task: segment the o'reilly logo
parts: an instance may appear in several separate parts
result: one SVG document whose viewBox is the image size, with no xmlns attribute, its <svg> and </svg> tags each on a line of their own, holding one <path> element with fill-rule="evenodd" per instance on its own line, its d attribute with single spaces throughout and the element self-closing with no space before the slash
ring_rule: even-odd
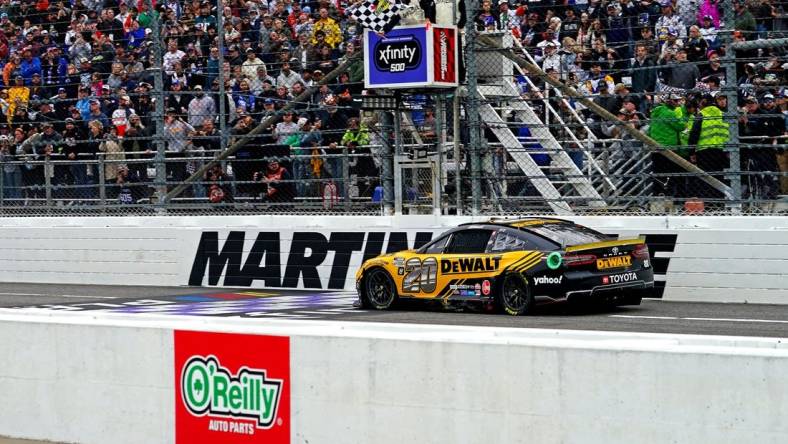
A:
<svg viewBox="0 0 788 444">
<path fill-rule="evenodd" d="M 273 426 L 277 413 L 283 380 L 266 378 L 266 370 L 241 367 L 235 375 L 221 365 L 216 357 L 211 355 L 206 357 L 200 356 L 192 356 L 184 366 L 181 376 L 182 400 L 189 412 L 196 416 L 205 416 L 254 419 L 258 428 L 267 429 Z"/>
<path fill-rule="evenodd" d="M 379 71 L 396 72 L 400 72 L 417 68 L 421 62 L 423 53 L 420 42 L 413 35 L 380 39 L 374 46 L 374 62 L 376 67 Z"/>
<path fill-rule="evenodd" d="M 552 277 L 546 276 L 543 276 L 539 277 L 535 277 L 534 280 L 535 285 L 554 284 L 561 284 L 563 277 L 563 276 Z"/>
</svg>

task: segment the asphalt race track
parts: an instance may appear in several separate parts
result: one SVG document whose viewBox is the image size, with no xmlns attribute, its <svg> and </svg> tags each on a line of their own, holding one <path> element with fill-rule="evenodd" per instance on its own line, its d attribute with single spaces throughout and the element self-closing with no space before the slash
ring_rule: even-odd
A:
<svg viewBox="0 0 788 444">
<path fill-rule="evenodd" d="M 371 311 L 354 308 L 355 294 L 347 292 L 257 290 L 181 287 L 177 288 L 27 284 L 1 284 L 0 289 L 0 308 L 24 311 L 82 311 L 95 315 L 102 312 L 143 315 L 148 314 L 181 316 L 186 315 L 255 318 L 263 322 L 267 319 L 309 319 L 402 323 L 590 330 L 742 336 L 788 337 L 788 305 L 764 305 L 670 302 L 646 299 L 641 306 L 608 309 L 568 308 L 563 306 L 541 307 L 531 316 L 517 317 L 471 310 L 447 310 L 439 306 L 409 305 L 390 311 Z"/>
</svg>

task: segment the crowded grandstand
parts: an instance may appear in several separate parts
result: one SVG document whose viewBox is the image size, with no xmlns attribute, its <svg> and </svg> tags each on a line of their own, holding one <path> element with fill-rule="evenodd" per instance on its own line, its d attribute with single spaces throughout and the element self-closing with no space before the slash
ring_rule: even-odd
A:
<svg viewBox="0 0 788 444">
<path fill-rule="evenodd" d="M 142 205 L 171 200 L 224 208 L 239 204 L 287 207 L 379 208 L 392 199 L 461 211 L 472 194 L 490 212 L 600 208 L 662 212 L 680 208 L 698 211 L 698 204 L 722 209 L 748 202 L 770 212 L 788 190 L 788 156 L 783 149 L 788 119 L 787 62 L 782 45 L 758 45 L 782 37 L 782 4 L 773 2 L 734 0 L 730 12 L 718 0 L 522 1 L 461 1 L 453 7 L 451 20 L 465 35 L 495 36 L 516 63 L 489 65 L 491 51 L 481 45 L 464 45 L 463 51 L 478 51 L 475 66 L 461 67 L 478 85 L 511 84 L 516 92 L 483 90 L 482 103 L 467 100 L 467 86 L 434 94 L 416 90 L 398 92 L 393 109 L 367 108 L 364 99 L 392 93 L 364 88 L 364 66 L 355 55 L 365 46 L 357 8 L 384 8 L 386 1 L 212 1 L 0 0 L 0 107 L 5 118 L 0 126 L 0 199 L 5 207 L 70 207 Z M 423 1 L 401 7 L 421 10 L 426 22 L 437 23 L 435 2 Z M 585 105 L 581 98 L 590 99 L 614 118 Z M 518 62 L 538 67 L 539 75 L 520 70 Z M 659 148 L 644 143 L 632 130 L 649 137 Z M 415 166 L 423 148 L 430 161 Z M 380 34 L 399 23 L 396 16 Z"/>
</svg>

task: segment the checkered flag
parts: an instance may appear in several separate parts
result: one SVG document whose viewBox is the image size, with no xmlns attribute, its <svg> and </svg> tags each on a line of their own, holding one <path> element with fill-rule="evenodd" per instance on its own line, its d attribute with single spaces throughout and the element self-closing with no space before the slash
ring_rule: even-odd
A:
<svg viewBox="0 0 788 444">
<path fill-rule="evenodd" d="M 347 10 L 347 14 L 352 17 L 363 27 L 371 30 L 377 33 L 385 33 L 394 27 L 399 21 L 399 16 L 401 12 L 410 7 L 399 0 L 364 0 L 351 6 Z"/>
</svg>

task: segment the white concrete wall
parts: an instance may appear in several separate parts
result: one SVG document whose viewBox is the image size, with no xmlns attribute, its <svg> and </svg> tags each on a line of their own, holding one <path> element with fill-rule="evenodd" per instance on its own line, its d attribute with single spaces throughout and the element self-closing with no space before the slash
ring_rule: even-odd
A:
<svg viewBox="0 0 788 444">
<path fill-rule="evenodd" d="M 291 336 L 291 442 L 317 444 L 393 443 L 645 443 L 783 443 L 788 441 L 788 400 L 784 382 L 788 369 L 788 345 L 781 339 L 689 336 L 676 335 L 359 323 L 241 320 L 106 316 L 99 319 L 67 313 L 44 315 L 9 313 L 0 311 L 0 351 L 6 359 L 0 369 L 0 435 L 85 443 L 170 443 L 174 440 L 173 329 L 183 329 Z"/>
<path fill-rule="evenodd" d="M 245 239 L 239 256 L 245 265 L 258 233 L 277 233 L 279 253 L 277 260 L 279 277 L 274 284 L 257 279 L 239 286 L 258 288 L 286 286 L 302 288 L 306 285 L 302 277 L 285 286 L 291 241 L 296 233 L 319 233 L 330 241 L 332 233 L 350 233 L 362 236 L 361 242 L 352 253 L 347 269 L 341 269 L 333 251 L 329 250 L 317 267 L 319 283 L 308 284 L 310 288 L 329 289 L 331 272 L 343 279 L 345 288 L 352 289 L 354 271 L 361 263 L 364 251 L 370 246 L 373 232 L 383 236 L 381 247 L 385 250 L 394 233 L 405 234 L 411 247 L 418 233 L 436 234 L 471 218 L 423 216 L 384 217 L 221 216 L 215 217 L 51 218 L 0 218 L 0 282 L 70 283 L 132 285 L 188 285 L 201 236 L 207 232 L 216 232 L 220 252 L 230 232 L 241 232 Z M 783 271 L 788 269 L 788 217 L 625 217 L 576 217 L 576 221 L 606 232 L 626 236 L 649 235 L 677 235 L 673 251 L 659 251 L 654 255 L 667 265 L 666 273 L 657 275 L 658 282 L 666 281 L 664 299 L 721 302 L 788 303 L 788 282 Z M 216 284 L 226 286 L 227 269 L 222 269 Z M 199 274 L 198 284 L 208 285 L 208 273 Z M 261 264 L 248 264 L 253 269 Z"/>
</svg>

